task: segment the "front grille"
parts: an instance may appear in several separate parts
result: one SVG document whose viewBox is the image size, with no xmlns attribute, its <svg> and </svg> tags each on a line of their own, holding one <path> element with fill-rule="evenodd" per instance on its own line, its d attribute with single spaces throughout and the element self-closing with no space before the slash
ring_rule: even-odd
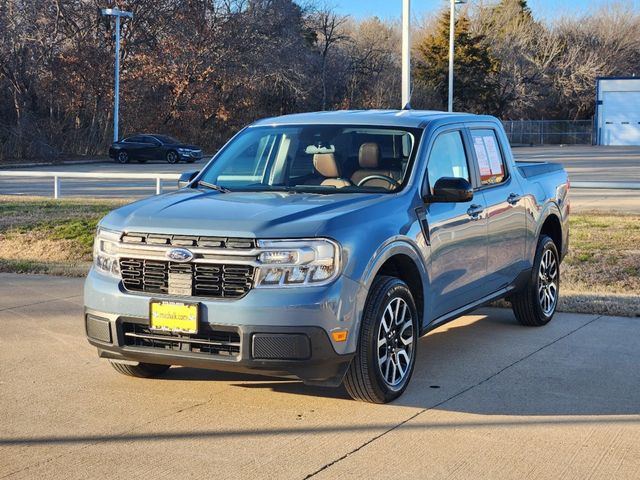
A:
<svg viewBox="0 0 640 480">
<path fill-rule="evenodd" d="M 179 295 L 224 298 L 239 298 L 245 295 L 251 288 L 254 271 L 254 267 L 247 265 L 220 264 L 184 263 L 128 258 L 121 258 L 120 267 L 124 288 L 129 291 L 156 294 L 175 294 Z"/>
<path fill-rule="evenodd" d="M 139 347 L 200 354 L 229 357 L 237 357 L 240 353 L 240 336 L 238 331 L 216 330 L 212 328 L 208 328 L 193 336 L 188 336 L 151 330 L 145 325 L 123 322 L 122 327 L 125 347 Z"/>
</svg>

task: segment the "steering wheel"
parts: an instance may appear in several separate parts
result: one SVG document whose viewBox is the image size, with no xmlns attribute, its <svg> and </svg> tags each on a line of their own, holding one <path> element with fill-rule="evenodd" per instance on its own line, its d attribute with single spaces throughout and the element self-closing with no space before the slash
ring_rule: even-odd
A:
<svg viewBox="0 0 640 480">
<path fill-rule="evenodd" d="M 368 176 L 367 176 L 360 180 L 357 184 L 357 186 L 362 186 L 366 183 L 372 180 L 382 180 L 388 182 L 393 189 L 398 185 L 398 181 L 388 176 L 380 174 L 373 174 Z"/>
</svg>

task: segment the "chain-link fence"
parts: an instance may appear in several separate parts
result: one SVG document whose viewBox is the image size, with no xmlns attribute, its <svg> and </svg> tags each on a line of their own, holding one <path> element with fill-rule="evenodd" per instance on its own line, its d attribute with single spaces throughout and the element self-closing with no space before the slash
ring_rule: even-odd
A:
<svg viewBox="0 0 640 480">
<path fill-rule="evenodd" d="M 503 124 L 510 142 L 513 145 L 534 145 L 585 144 L 589 145 L 593 144 L 594 129 L 592 120 L 579 120 L 575 121 L 567 120 L 503 120 Z"/>
</svg>

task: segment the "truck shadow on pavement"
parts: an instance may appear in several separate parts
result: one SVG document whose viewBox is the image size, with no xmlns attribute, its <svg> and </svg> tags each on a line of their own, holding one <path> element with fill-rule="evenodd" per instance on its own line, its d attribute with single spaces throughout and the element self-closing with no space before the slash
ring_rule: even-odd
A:
<svg viewBox="0 0 640 480">
<path fill-rule="evenodd" d="M 640 368 L 640 355 L 629 335 L 615 335 L 615 320 L 602 320 L 595 316 L 571 316 L 567 322 L 561 318 L 542 328 L 529 328 L 518 325 L 510 310 L 489 309 L 481 311 L 433 331 L 419 341 L 417 362 L 411 383 L 403 395 L 388 406 L 404 406 L 425 409 L 437 409 L 485 415 L 625 415 L 640 413 Z M 304 385 L 301 381 L 183 368 L 172 368 L 163 378 L 169 380 L 205 380 L 231 382 L 233 387 L 351 401 L 344 388 L 327 388 Z M 609 335 L 601 335 L 603 328 L 609 331 Z"/>
</svg>

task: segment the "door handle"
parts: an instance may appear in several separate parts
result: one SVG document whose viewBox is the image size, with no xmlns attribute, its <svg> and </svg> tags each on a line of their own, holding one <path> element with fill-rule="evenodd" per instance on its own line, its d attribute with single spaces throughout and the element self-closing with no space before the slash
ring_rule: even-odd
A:
<svg viewBox="0 0 640 480">
<path fill-rule="evenodd" d="M 512 193 L 508 196 L 507 201 L 510 205 L 514 205 L 518 203 L 520 201 L 521 197 L 521 196 L 515 193 Z"/>
<path fill-rule="evenodd" d="M 481 205 L 473 204 L 472 204 L 467 211 L 467 213 L 473 220 L 477 220 L 480 219 L 480 215 L 484 210 L 484 209 Z"/>
</svg>

